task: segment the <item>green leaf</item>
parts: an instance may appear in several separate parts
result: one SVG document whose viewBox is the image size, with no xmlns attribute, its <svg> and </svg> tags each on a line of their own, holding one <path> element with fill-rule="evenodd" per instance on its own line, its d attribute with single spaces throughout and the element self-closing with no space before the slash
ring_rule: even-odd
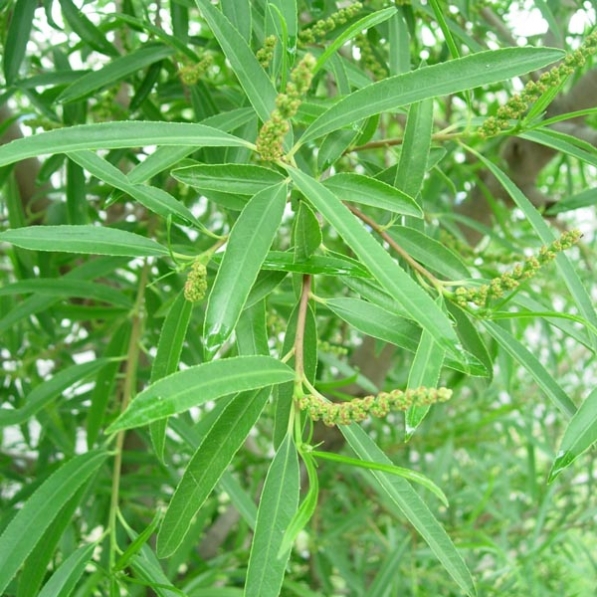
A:
<svg viewBox="0 0 597 597">
<path fill-rule="evenodd" d="M 78 281 L 61 278 L 35 278 L 12 283 L 0 289 L 0 296 L 34 293 L 45 296 L 68 297 L 76 297 L 99 301 L 127 308 L 133 307 L 131 299 L 118 290 L 104 284 L 78 280 Z"/>
<path fill-rule="evenodd" d="M 44 586 L 37 597 L 68 597 L 76 587 L 77 584 L 91 560 L 97 545 L 93 543 L 81 547 L 76 550 L 63 562 L 60 565 Z"/>
<path fill-rule="evenodd" d="M 192 313 L 193 304 L 185 298 L 182 290 L 172 304 L 162 326 L 156 352 L 151 371 L 150 384 L 175 372 L 178 367 L 183 345 Z M 154 450 L 159 459 L 162 460 L 165 444 L 165 438 L 167 423 L 167 419 L 162 419 L 150 424 L 150 434 Z"/>
<path fill-rule="evenodd" d="M 413 352 L 417 350 L 417 341 L 422 331 L 411 321 L 390 312 L 376 305 L 360 299 L 343 297 L 339 298 L 325 299 L 325 305 L 336 315 L 363 333 L 401 347 Z"/>
<path fill-rule="evenodd" d="M 287 185 L 282 183 L 259 192 L 249 201 L 231 230 L 226 250 L 208 299 L 204 326 L 205 350 L 207 355 L 213 356 L 232 333 L 252 287 L 275 236 L 285 208 L 287 191 Z"/>
<path fill-rule="evenodd" d="M 444 362 L 445 350 L 440 347 L 429 334 L 425 330 L 422 334 L 409 374 L 408 383 L 408 389 L 414 390 L 422 386 L 433 388 L 437 387 L 442 367 Z M 412 436 L 429 411 L 431 405 L 423 405 L 419 406 L 411 406 L 405 414 L 405 441 L 408 441 Z"/>
<path fill-rule="evenodd" d="M 56 101 L 66 103 L 82 99 L 107 86 L 113 85 L 133 74 L 154 63 L 173 55 L 175 50 L 167 46 L 159 44 L 151 44 L 113 60 L 113 61 L 99 69 L 88 73 L 67 87 L 58 97 Z"/>
<path fill-rule="evenodd" d="M 154 256 L 165 256 L 169 255 L 168 249 L 145 237 L 118 229 L 91 225 L 77 226 L 63 225 L 61 226 L 34 226 L 10 230 L 0 233 L 0 241 L 5 241 L 26 249 L 44 251 L 133 257 Z"/>
<path fill-rule="evenodd" d="M 498 82 L 542 68 L 562 58 L 563 51 L 553 49 L 529 48 L 508 48 L 478 53 L 382 80 L 357 91 L 333 105 L 310 125 L 300 140 L 301 144 L 378 113 L 394 111 L 398 108 L 429 98 L 457 93 L 469 89 Z"/>
<path fill-rule="evenodd" d="M 192 520 L 204 503 L 239 449 L 240 449 L 264 408 L 270 395 L 269 387 L 256 392 L 244 392 L 237 395 L 227 406 L 207 433 L 199 447 L 193 455 L 186 468 L 167 509 L 158 535 L 157 552 L 160 558 L 168 557 L 176 551 L 190 529 Z"/>
<path fill-rule="evenodd" d="M 371 278 L 369 272 L 357 261 L 345 256 L 327 251 L 325 256 L 321 255 L 313 255 L 307 259 L 300 261 L 296 261 L 292 252 L 269 251 L 262 267 L 265 270 L 270 270 L 300 273 L 317 275 L 321 274 L 329 276 L 344 276 L 352 278 Z"/>
<path fill-rule="evenodd" d="M 435 555 L 447 571 L 466 594 L 472 596 L 476 594 L 472 578 L 463 560 L 448 535 L 419 496 L 405 479 L 377 471 L 371 471 L 372 477 L 367 477 L 372 487 L 377 491 L 388 495 L 392 502 L 396 505 L 427 543 Z M 362 460 L 376 462 L 382 464 L 393 465 L 388 458 L 365 432 L 356 424 L 348 426 L 341 426 L 341 430 L 349 445 Z"/>
<path fill-rule="evenodd" d="M 427 477 L 413 470 L 390 464 L 381 463 L 352 458 L 331 452 L 322 452 L 314 450 L 309 453 L 313 457 L 369 470 L 374 470 L 398 476 L 421 485 L 430 491 L 439 498 L 446 507 L 450 505 L 443 491 Z"/>
<path fill-rule="evenodd" d="M 545 128 L 540 130 L 531 130 L 519 134 L 520 137 L 554 149 L 558 151 L 576 158 L 583 162 L 597 166 L 597 155 L 595 155 L 595 149 L 591 144 L 571 135 L 555 130 Z"/>
<path fill-rule="evenodd" d="M 283 541 L 278 552 L 279 557 L 290 551 L 299 533 L 304 529 L 314 513 L 317 506 L 319 493 L 319 484 L 314 456 L 318 454 L 311 451 L 301 452 L 301 456 L 308 476 L 309 484 L 309 490 L 296 513 L 289 524 L 284 535 Z M 323 453 L 325 458 L 327 453 Z"/>
<path fill-rule="evenodd" d="M 263 122 L 267 121 L 275 106 L 275 101 L 277 93 L 271 81 L 259 63 L 250 47 L 242 36 L 230 22 L 217 8 L 213 6 L 210 0 L 196 0 L 197 5 L 221 47 L 254 109 L 259 117 Z"/>
<path fill-rule="evenodd" d="M 227 17 L 231 24 L 235 27 L 249 45 L 251 40 L 252 25 L 251 20 L 251 4 L 249 0 L 222 0 L 220 4 L 222 9 L 223 14 Z"/>
<path fill-rule="evenodd" d="M 93 49 L 109 56 L 118 56 L 119 54 L 116 48 L 106 38 L 99 28 L 95 26 L 75 4 L 70 0 L 60 0 L 60 4 L 62 15 L 72 29 L 79 37 L 83 41 Z"/>
<path fill-rule="evenodd" d="M 278 557 L 284 535 L 298 508 L 299 492 L 299 467 L 297 451 L 290 433 L 283 441 L 274 458 L 267 474 L 259 506 L 255 531 L 251 548 L 245 588 L 245 596 L 275 597 L 279 595 L 290 550 Z"/>
<path fill-rule="evenodd" d="M 342 201 L 349 201 L 374 207 L 405 215 L 421 218 L 424 213 L 413 198 L 397 188 L 393 187 L 373 178 L 353 173 L 340 173 L 325 179 L 322 184 L 330 190 Z"/>
<path fill-rule="evenodd" d="M 404 141 L 402 146 L 394 183 L 395 187 L 410 196 L 416 198 L 421 191 L 426 171 L 430 150 L 433 125 L 433 98 L 427 99 L 410 105 L 404 136 Z"/>
<path fill-rule="evenodd" d="M 306 202 L 302 201 L 299 204 L 298 212 L 295 219 L 293 231 L 295 261 L 306 261 L 318 249 L 322 242 L 322 235 L 319 222 L 312 210 Z"/>
<path fill-rule="evenodd" d="M 573 416 L 576 412 L 576 407 L 566 393 L 534 355 L 521 343 L 502 327 L 490 321 L 482 321 L 483 325 L 504 350 L 513 357 L 518 364 L 522 365 L 558 409 L 567 416 Z"/>
<path fill-rule="evenodd" d="M 348 27 L 339 35 L 328 46 L 318 59 L 313 72 L 317 73 L 323 66 L 327 60 L 349 40 L 360 34 L 363 30 L 375 27 L 377 25 L 386 21 L 396 14 L 396 8 L 390 7 L 370 14 L 360 19 Z"/>
<path fill-rule="evenodd" d="M 40 485 L 31 495 L 8 525 L 0 537 L 0 593 L 4 592 L 8 584 L 31 551 L 40 539 L 46 529 L 68 500 L 95 472 L 107 458 L 108 453 L 104 451 L 93 451 L 75 457 L 63 465 Z"/>
<path fill-rule="evenodd" d="M 506 175 L 502 170 L 481 154 L 473 151 L 473 154 L 477 156 L 496 178 L 508 193 L 515 203 L 522 211 L 544 244 L 549 245 L 554 239 L 553 233 L 541 215 L 520 190 Z M 591 299 L 566 255 L 561 251 L 556 257 L 555 263 L 562 278 L 565 282 L 581 314 L 593 327 L 597 327 L 597 316 Z M 590 335 L 593 351 L 597 350 L 597 337 L 594 333 Z"/>
<path fill-rule="evenodd" d="M 33 23 L 34 15 L 35 10 L 38 4 L 37 0 L 17 0 L 14 5 L 5 39 L 4 47 L 3 66 L 5 79 L 8 85 L 12 84 L 18 76 L 20 67 L 26 52 L 27 44 L 29 40 Z M 6 4 L 3 9 L 7 10 Z"/>
<path fill-rule="evenodd" d="M 562 439 L 558 453 L 549 474 L 549 482 L 552 482 L 561 472 L 572 464 L 579 456 L 590 448 L 597 440 L 597 389 L 594 389 L 580 406 L 569 422 Z"/>
<path fill-rule="evenodd" d="M 394 226 L 388 230 L 388 234 L 412 257 L 426 267 L 444 276 L 450 280 L 459 280 L 471 278 L 471 274 L 459 255 L 436 240 L 431 238 L 422 232 L 406 226 Z"/>
<path fill-rule="evenodd" d="M 5 409 L 0 409 L 0 428 L 12 425 L 19 425 L 24 423 L 38 412 L 60 396 L 64 391 L 86 380 L 96 373 L 108 363 L 108 359 L 97 359 L 89 362 L 73 365 L 59 371 L 51 378 L 35 387 L 26 398 L 24 406 L 15 410 Z"/>
<path fill-rule="evenodd" d="M 150 210 L 164 218 L 173 217 L 174 221 L 201 229 L 202 225 L 187 207 L 163 189 L 141 184 L 131 184 L 126 175 L 106 160 L 90 151 L 79 151 L 67 153 L 71 159 L 82 166 L 90 173 L 114 187 L 128 194 Z"/>
<path fill-rule="evenodd" d="M 284 177 L 276 171 L 259 166 L 246 164 L 200 164 L 173 169 L 170 173 L 175 179 L 201 191 L 216 191 L 241 195 L 253 195 L 283 181 Z"/>
<path fill-rule="evenodd" d="M 351 249 L 390 295 L 394 297 L 413 319 L 431 334 L 437 342 L 459 361 L 468 356 L 461 350 L 459 341 L 446 315 L 438 308 L 430 297 L 404 271 L 383 248 L 329 190 L 312 178 L 298 170 L 289 168 L 290 173 L 299 188 L 321 214 L 337 231 Z"/>
<path fill-rule="evenodd" d="M 0 167 L 31 157 L 41 155 L 89 149 L 110 149 L 136 147 L 147 145 L 158 145 L 208 147 L 228 146 L 247 147 L 249 143 L 222 131 L 200 124 L 140 121 L 125 121 L 73 126 L 49 131 L 35 135 L 17 139 L 0 147 Z"/>
<path fill-rule="evenodd" d="M 236 392 L 260 388 L 285 382 L 294 379 L 294 372 L 286 365 L 271 357 L 265 356 L 246 356 L 219 360 L 194 366 L 166 377 L 154 383 L 138 394 L 123 414 L 108 428 L 107 434 L 147 424 L 158 419 L 182 412 L 191 408 Z"/>
</svg>

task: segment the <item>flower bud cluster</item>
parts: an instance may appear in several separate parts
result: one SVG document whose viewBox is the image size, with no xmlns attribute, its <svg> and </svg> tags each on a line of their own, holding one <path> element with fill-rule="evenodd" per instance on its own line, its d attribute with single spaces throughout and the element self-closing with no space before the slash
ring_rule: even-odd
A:
<svg viewBox="0 0 597 597">
<path fill-rule="evenodd" d="M 360 51 L 361 57 L 361 62 L 366 69 L 373 75 L 374 79 L 379 80 L 386 78 L 388 72 L 385 66 L 380 62 L 375 54 L 371 43 L 365 34 L 360 34 L 355 39 Z"/>
<path fill-rule="evenodd" d="M 277 38 L 275 35 L 271 35 L 265 38 L 263 47 L 258 50 L 256 54 L 257 59 L 263 68 L 267 69 L 272 59 L 274 54 L 274 50 L 277 43 Z"/>
<path fill-rule="evenodd" d="M 205 53 L 199 62 L 195 64 L 186 64 L 179 69 L 179 75 L 181 80 L 184 85 L 191 86 L 196 84 L 213 63 L 213 56 L 209 53 Z"/>
<path fill-rule="evenodd" d="M 421 387 L 416 389 L 403 391 L 395 389 L 390 392 L 382 392 L 375 396 L 370 395 L 363 398 L 356 398 L 346 402 L 336 403 L 328 401 L 321 396 L 308 394 L 301 396 L 298 400 L 299 408 L 307 413 L 313 421 L 321 420 L 326 426 L 344 425 L 365 420 L 368 416 L 385 417 L 389 412 L 397 410 L 406 411 L 412 406 L 422 406 L 449 400 L 452 395 L 452 390 L 444 387 L 440 388 L 431 388 Z"/>
<path fill-rule="evenodd" d="M 185 299 L 191 302 L 197 302 L 203 299 L 206 293 L 207 287 L 207 271 L 205 265 L 197 259 L 193 264 L 185 282 L 184 291 Z"/>
<path fill-rule="evenodd" d="M 525 86 L 522 92 L 511 97 L 506 104 L 498 108 L 496 116 L 489 116 L 479 129 L 479 134 L 483 137 L 493 136 L 510 127 L 510 121 L 520 119 L 527 110 L 529 105 L 537 100 L 545 92 L 556 87 L 577 69 L 584 65 L 587 57 L 597 53 L 597 30 L 587 36 L 579 49 L 566 55 L 564 60 L 540 76 L 538 81 L 529 81 Z"/>
<path fill-rule="evenodd" d="M 318 340 L 317 346 L 318 350 L 331 354 L 338 356 L 343 356 L 348 354 L 348 348 L 335 344 L 331 344 L 330 342 L 322 340 Z"/>
<path fill-rule="evenodd" d="M 486 307 L 490 299 L 502 297 L 506 291 L 515 289 L 524 281 L 535 276 L 541 268 L 555 259 L 557 253 L 568 249 L 578 242 L 583 234 L 578 230 L 573 230 L 562 234 L 560 238 L 547 247 L 542 247 L 537 256 L 532 256 L 526 259 L 522 265 L 516 265 L 512 270 L 493 279 L 487 284 L 474 288 L 467 288 L 461 287 L 456 290 L 452 297 L 458 305 L 465 307 L 470 302 L 480 307 Z"/>
<path fill-rule="evenodd" d="M 283 140 L 290 128 L 289 120 L 297 113 L 303 98 L 306 94 L 312 81 L 315 58 L 310 54 L 306 54 L 291 73 L 289 82 L 285 93 L 278 94 L 276 98 L 276 108 L 272 113 L 270 119 L 261 127 L 256 143 L 257 150 L 264 161 L 275 161 L 281 159 L 283 155 Z"/>
<path fill-rule="evenodd" d="M 334 13 L 326 19 L 319 20 L 315 24 L 299 33 L 299 43 L 302 45 L 313 44 L 324 38 L 327 34 L 339 26 L 343 25 L 358 13 L 363 7 L 363 3 L 357 2 Z"/>
</svg>

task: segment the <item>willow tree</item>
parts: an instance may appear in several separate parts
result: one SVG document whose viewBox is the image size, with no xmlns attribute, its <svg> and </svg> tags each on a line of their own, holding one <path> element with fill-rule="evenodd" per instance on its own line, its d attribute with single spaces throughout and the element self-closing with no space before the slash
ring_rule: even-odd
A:
<svg viewBox="0 0 597 597">
<path fill-rule="evenodd" d="M 594 254 L 595 99 L 597 86 L 591 66 L 597 38 L 587 27 L 595 10 L 568 2 L 527 2 L 550 35 L 517 38 L 510 28 L 515 3 L 384 2 L 173 0 L 164 6 L 129 0 L 120 3 L 12 0 L 2 3 L 3 56 L 0 242 L 0 318 L 3 410 L 0 588 L 5 595 L 147 595 L 289 595 L 588 594 L 596 585 L 586 528 L 594 513 L 590 451 L 597 434 L 594 353 L 597 346 L 597 318 L 589 292 Z"/>
</svg>

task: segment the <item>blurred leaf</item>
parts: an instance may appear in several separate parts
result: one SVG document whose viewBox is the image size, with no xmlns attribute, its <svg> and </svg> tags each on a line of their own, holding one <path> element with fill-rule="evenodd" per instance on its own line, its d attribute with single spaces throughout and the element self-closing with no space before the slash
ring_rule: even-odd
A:
<svg viewBox="0 0 597 597">
<path fill-rule="evenodd" d="M 34 15 L 35 10 L 38 4 L 37 0 L 16 0 L 7 30 L 4 44 L 3 63 L 4 76 L 8 85 L 12 84 L 18 76 L 20 67 L 25 55 L 32 28 Z"/>
<path fill-rule="evenodd" d="M 104 451 L 93 451 L 75 457 L 67 462 L 49 477 L 34 491 L 5 529 L 0 538 L 0 592 L 3 592 L 25 559 L 40 539 L 46 529 L 67 501 L 95 472 L 103 463 L 109 454 Z"/>
<path fill-rule="evenodd" d="M 517 363 L 523 366 L 539 386 L 546 394 L 557 408 L 564 414 L 568 416 L 572 416 L 577 412 L 574 404 L 565 392 L 533 354 L 520 342 L 499 325 L 489 321 L 483 321 L 483 325 L 499 344 L 503 348 L 515 359 Z"/>
<path fill-rule="evenodd" d="M 576 412 L 572 417 L 564 433 L 557 456 L 553 463 L 549 476 L 549 482 L 552 482 L 562 471 L 570 466 L 579 456 L 590 448 L 597 440 L 597 389 L 594 389 L 582 403 Z"/>
<path fill-rule="evenodd" d="M 402 106 L 408 105 L 429 98 L 451 94 L 515 77 L 546 66 L 561 59 L 564 55 L 561 51 L 554 49 L 526 47 L 528 48 L 507 48 L 473 54 L 465 57 L 385 79 L 355 92 L 335 104 L 315 120 L 308 128 L 300 139 L 303 144 L 330 132 L 378 113 L 393 111 Z"/>
<path fill-rule="evenodd" d="M 386 21 L 396 14 L 396 10 L 393 6 L 385 9 L 377 11 L 360 19 L 348 27 L 330 43 L 318 59 L 314 69 L 314 73 L 318 72 L 333 53 L 337 51 L 349 40 L 360 34 L 363 30 L 375 27 L 377 25 Z"/>
<path fill-rule="evenodd" d="M 108 363 L 108 359 L 96 359 L 89 362 L 72 365 L 57 372 L 54 376 L 38 385 L 28 394 L 22 407 L 17 409 L 0 409 L 0 428 L 24 423 L 38 412 L 60 396 L 65 390 L 83 382 L 96 373 Z"/>
<path fill-rule="evenodd" d="M 214 361 L 193 366 L 163 378 L 152 384 L 136 396 L 125 412 L 107 429 L 107 433 L 114 433 L 121 430 L 141 426 L 162 418 L 185 411 L 193 406 L 197 406 L 233 393 L 279 384 L 294 379 L 294 372 L 286 365 L 273 358 L 266 356 L 246 356 Z"/>
<path fill-rule="evenodd" d="M 405 215 L 422 218 L 422 211 L 413 198 L 398 189 L 373 178 L 353 173 L 339 173 L 324 180 L 322 185 L 331 190 L 341 201 L 349 201 L 374 207 Z"/>
<path fill-rule="evenodd" d="M 422 500 L 405 479 L 379 471 L 371 471 L 372 477 L 365 477 L 376 491 L 387 494 L 392 501 L 400 510 L 427 543 L 435 555 L 450 575 L 467 595 L 474 596 L 476 592 L 470 573 L 463 560 L 445 531 Z M 340 428 L 348 443 L 358 456 L 363 460 L 389 465 L 393 464 L 367 434 L 356 424 L 348 426 L 341 426 Z"/>
<path fill-rule="evenodd" d="M 208 0 L 196 0 L 197 5 L 221 47 L 245 92 L 249 101 L 252 105 L 260 119 L 265 123 L 268 119 L 275 106 L 276 91 L 267 75 L 257 60 L 254 54 L 243 37 L 223 14 Z"/>
<path fill-rule="evenodd" d="M 88 73 L 67 87 L 58 97 L 57 102 L 68 103 L 88 96 L 108 85 L 114 85 L 128 76 L 137 72 L 150 65 L 174 54 L 174 49 L 163 45 L 149 45 L 115 59 L 110 63 L 97 70 Z"/>
<path fill-rule="evenodd" d="M 438 486 L 425 476 L 415 471 L 394 465 L 352 458 L 331 452 L 324 452 L 313 450 L 308 453 L 314 457 L 355 467 L 378 471 L 398 476 L 421 485 L 430 491 L 440 499 L 444 506 L 449 507 L 448 500 L 444 493 Z"/>
<path fill-rule="evenodd" d="M 165 256 L 169 255 L 168 249 L 148 238 L 122 230 L 94 225 L 78 226 L 61 225 L 63 226 L 35 226 L 10 230 L 0 233 L 0 241 L 8 242 L 20 247 L 32 250 L 118 256 L 138 257 L 149 256 Z"/>
<path fill-rule="evenodd" d="M 232 333 L 261 267 L 278 229 L 286 203 L 287 187 L 285 182 L 262 190 L 249 201 L 231 230 L 226 250 L 208 299 L 204 325 L 204 346 L 206 354 L 212 357 Z"/>
<path fill-rule="evenodd" d="M 290 433 L 281 444 L 268 471 L 260 500 L 255 531 L 251 548 L 244 595 L 253 595 L 261 597 L 275 597 L 279 595 L 287 562 L 290 555 L 290 550 L 278 557 L 285 533 L 298 508 L 299 496 L 299 479 L 300 475 L 297 452 Z"/>
</svg>

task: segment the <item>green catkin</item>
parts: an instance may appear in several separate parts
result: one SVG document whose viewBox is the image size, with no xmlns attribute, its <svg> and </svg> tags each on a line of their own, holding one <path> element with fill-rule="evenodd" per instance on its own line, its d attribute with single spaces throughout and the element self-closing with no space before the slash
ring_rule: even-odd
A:
<svg viewBox="0 0 597 597">
<path fill-rule="evenodd" d="M 184 291 L 185 299 L 193 303 L 201 301 L 205 296 L 207 289 L 207 271 L 205 265 L 198 260 L 193 263 L 193 264 L 185 282 Z"/>
<path fill-rule="evenodd" d="M 537 275 L 540 269 L 553 261 L 559 252 L 569 249 L 581 239 L 582 233 L 576 229 L 564 233 L 547 247 L 542 247 L 539 251 L 538 255 L 529 257 L 521 264 L 514 266 L 511 271 L 503 274 L 493 279 L 487 284 L 474 288 L 458 287 L 450 297 L 460 306 L 465 307 L 470 303 L 482 308 L 485 308 L 490 300 L 502 297 L 505 292 L 516 288 L 523 282 Z"/>
<path fill-rule="evenodd" d="M 329 33 L 338 27 L 345 24 L 363 9 L 363 3 L 357 2 L 334 13 L 328 18 L 317 21 L 314 25 L 299 32 L 299 43 L 302 47 L 307 44 L 314 44 L 320 41 Z"/>
<path fill-rule="evenodd" d="M 317 421 L 321 420 L 327 426 L 345 425 L 365 420 L 369 416 L 383 418 L 392 411 L 406 411 L 412 406 L 421 406 L 448 401 L 452 396 L 452 390 L 444 387 L 438 388 L 431 388 L 421 387 L 416 389 L 403 391 L 397 389 L 390 392 L 382 392 L 375 396 L 370 395 L 363 398 L 356 398 L 346 402 L 337 403 L 328 401 L 321 396 L 308 394 L 300 396 L 297 400 L 299 408 L 307 413 L 312 420 Z"/>
</svg>

